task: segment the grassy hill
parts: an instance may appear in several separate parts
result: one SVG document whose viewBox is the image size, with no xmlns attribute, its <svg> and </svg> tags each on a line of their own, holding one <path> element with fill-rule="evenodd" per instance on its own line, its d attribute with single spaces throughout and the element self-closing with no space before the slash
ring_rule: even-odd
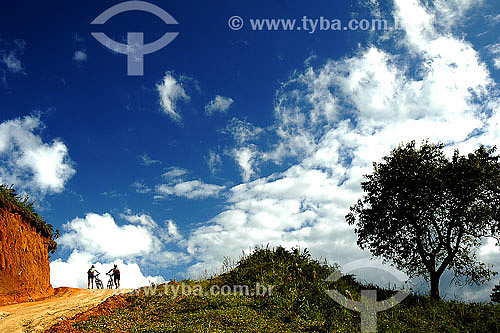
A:
<svg viewBox="0 0 500 333">
<path fill-rule="evenodd" d="M 140 296 L 129 296 L 124 306 L 107 315 L 97 316 L 75 324 L 74 328 L 90 332 L 124 331 L 199 332 L 265 332 L 360 332 L 360 314 L 343 308 L 328 297 L 324 290 L 336 289 L 349 298 L 359 301 L 361 289 L 374 289 L 374 286 L 364 286 L 356 282 L 353 276 L 346 275 L 336 282 L 326 282 L 325 278 L 337 267 L 311 258 L 308 252 L 296 249 L 290 250 L 279 247 L 274 249 L 264 248 L 256 249 L 252 255 L 243 258 L 235 265 L 220 275 L 200 281 L 183 281 L 179 284 L 161 285 L 143 289 Z M 488 304 L 469 304 L 453 301 L 432 302 L 428 296 L 411 295 L 401 303 L 386 311 L 377 314 L 378 332 L 500 332 L 500 309 L 498 305 Z M 378 299 L 383 300 L 395 293 L 390 290 L 377 288 Z M 210 295 L 210 288 L 230 295 Z M 263 287 L 275 286 L 262 296 Z M 249 290 L 233 286 L 249 285 Z M 182 287 L 185 292 L 182 296 Z"/>
</svg>

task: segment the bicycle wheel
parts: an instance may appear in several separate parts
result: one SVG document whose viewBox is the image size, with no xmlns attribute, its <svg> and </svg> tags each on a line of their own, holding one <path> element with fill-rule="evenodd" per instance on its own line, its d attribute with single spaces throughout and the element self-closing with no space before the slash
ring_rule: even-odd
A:
<svg viewBox="0 0 500 333">
<path fill-rule="evenodd" d="M 113 289 L 113 281 L 110 279 L 109 278 L 107 285 L 107 289 Z"/>
<path fill-rule="evenodd" d="M 103 289 L 103 285 L 101 280 L 96 280 L 96 285 L 97 289 Z"/>
</svg>

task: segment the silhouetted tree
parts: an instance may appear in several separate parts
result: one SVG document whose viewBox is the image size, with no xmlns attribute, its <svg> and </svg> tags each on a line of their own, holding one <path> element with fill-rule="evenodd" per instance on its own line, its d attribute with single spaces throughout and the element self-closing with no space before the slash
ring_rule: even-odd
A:
<svg viewBox="0 0 500 333">
<path fill-rule="evenodd" d="M 456 150 L 450 160 L 443 152 L 444 145 L 425 142 L 417 149 L 414 141 L 406 145 L 400 145 L 384 158 L 382 163 L 374 163 L 373 174 L 364 176 L 366 180 L 361 185 L 365 195 L 352 208 L 346 218 L 349 224 L 354 225 L 358 238 L 357 244 L 363 249 L 368 248 L 372 254 L 390 262 L 397 268 L 412 277 L 423 276 L 430 284 L 431 299 L 440 300 L 439 283 L 442 274 L 447 270 L 454 272 L 454 279 L 457 284 L 461 282 L 480 284 L 497 273 L 477 260 L 477 250 L 481 243 L 482 237 L 495 237 L 499 242 L 500 172 L 499 156 L 494 156 L 495 148 L 489 149 L 482 146 L 473 153 L 463 157 Z"/>
<path fill-rule="evenodd" d="M 495 285 L 495 286 L 492 291 L 492 294 L 490 295 L 491 301 L 496 303 L 500 303 L 500 285 Z"/>
</svg>

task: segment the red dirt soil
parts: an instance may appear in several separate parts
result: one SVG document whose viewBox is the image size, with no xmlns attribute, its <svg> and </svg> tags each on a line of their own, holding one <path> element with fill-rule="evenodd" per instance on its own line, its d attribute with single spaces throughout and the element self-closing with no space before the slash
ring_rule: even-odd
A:
<svg viewBox="0 0 500 333">
<path fill-rule="evenodd" d="M 0 306 L 14 303 L 31 301 L 54 295 L 54 290 L 50 283 L 50 269 L 48 255 L 48 249 L 49 239 L 40 235 L 33 226 L 18 214 L 0 208 Z"/>
<path fill-rule="evenodd" d="M 56 293 L 52 296 L 39 301 L 14 304 L 0 307 L 0 332 L 18 333 L 27 332 L 42 332 L 50 329 L 55 325 L 61 323 L 89 310 L 97 307 L 108 299 L 113 296 L 133 292 L 129 289 L 112 289 L 96 290 L 69 288 L 57 288 Z M 112 305 L 104 305 L 100 307 L 105 311 L 110 309 Z M 66 332 L 73 331 L 64 328 L 58 331 Z M 116 304 L 121 304 L 120 301 L 115 301 Z"/>
<path fill-rule="evenodd" d="M 109 297 L 106 301 L 91 309 L 82 313 L 78 314 L 72 318 L 61 322 L 54 326 L 46 332 L 53 333 L 78 332 L 80 332 L 71 326 L 79 322 L 85 321 L 92 317 L 96 316 L 105 315 L 112 313 L 114 309 L 125 307 L 127 304 L 126 296 L 120 295 Z"/>
</svg>

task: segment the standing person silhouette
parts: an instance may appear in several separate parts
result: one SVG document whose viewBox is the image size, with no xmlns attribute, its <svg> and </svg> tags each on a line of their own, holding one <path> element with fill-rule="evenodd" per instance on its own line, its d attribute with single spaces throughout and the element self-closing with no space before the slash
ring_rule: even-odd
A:
<svg viewBox="0 0 500 333">
<path fill-rule="evenodd" d="M 89 269 L 87 273 L 88 273 L 88 288 L 89 290 L 92 283 L 92 290 L 94 287 L 94 278 L 97 272 L 98 275 L 100 273 L 96 270 L 94 265 L 92 265 L 90 269 Z"/>
<path fill-rule="evenodd" d="M 114 279 L 115 288 L 118 289 L 120 288 L 120 272 L 116 264 L 115 264 L 113 268 L 106 274 L 108 274 L 112 272 L 114 273 L 112 274 Z"/>
</svg>

